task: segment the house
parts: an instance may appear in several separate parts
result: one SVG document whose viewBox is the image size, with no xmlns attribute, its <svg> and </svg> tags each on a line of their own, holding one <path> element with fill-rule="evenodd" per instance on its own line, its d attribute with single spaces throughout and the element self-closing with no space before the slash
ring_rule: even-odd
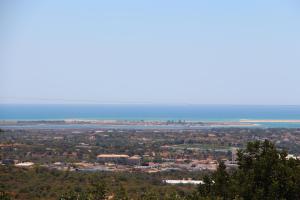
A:
<svg viewBox="0 0 300 200">
<path fill-rule="evenodd" d="M 119 164 L 127 164 L 128 162 L 129 156 L 124 154 L 101 154 L 97 156 L 97 161 L 101 163 L 107 163 L 109 162 Z"/>
<path fill-rule="evenodd" d="M 141 157 L 139 155 L 135 155 L 133 156 L 128 158 L 127 164 L 130 165 L 140 165 L 141 163 Z"/>
</svg>

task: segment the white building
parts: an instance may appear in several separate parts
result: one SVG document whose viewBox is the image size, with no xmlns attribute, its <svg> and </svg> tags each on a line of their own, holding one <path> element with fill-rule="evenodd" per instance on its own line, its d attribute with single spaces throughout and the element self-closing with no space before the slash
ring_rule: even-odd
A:
<svg viewBox="0 0 300 200">
<path fill-rule="evenodd" d="M 203 184 L 204 182 L 200 180 L 163 180 L 164 183 L 171 184 L 195 184 L 195 185 L 199 184 Z"/>
<path fill-rule="evenodd" d="M 34 163 L 32 162 L 24 162 L 16 164 L 15 165 L 15 166 L 20 167 L 30 167 L 34 165 Z"/>
</svg>

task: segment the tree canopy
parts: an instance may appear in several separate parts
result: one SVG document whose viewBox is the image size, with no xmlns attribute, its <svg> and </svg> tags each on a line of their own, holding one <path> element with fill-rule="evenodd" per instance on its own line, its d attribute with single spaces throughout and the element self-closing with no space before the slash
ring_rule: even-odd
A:
<svg viewBox="0 0 300 200">
<path fill-rule="evenodd" d="M 239 150 L 238 155 L 238 169 L 232 172 L 225 171 L 226 167 L 221 161 L 218 170 L 209 177 L 205 177 L 204 184 L 199 185 L 197 193 L 199 198 L 204 197 L 227 199 L 242 199 L 246 200 L 255 199 L 292 199 L 300 199 L 300 161 L 297 159 L 287 158 L 287 151 L 277 149 L 274 144 L 267 140 L 260 142 L 262 141 L 249 142 L 245 150 Z"/>
</svg>

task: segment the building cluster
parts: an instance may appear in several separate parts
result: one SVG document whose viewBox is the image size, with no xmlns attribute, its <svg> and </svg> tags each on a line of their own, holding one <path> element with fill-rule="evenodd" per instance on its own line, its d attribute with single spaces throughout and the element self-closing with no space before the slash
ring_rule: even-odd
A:
<svg viewBox="0 0 300 200">
<path fill-rule="evenodd" d="M 97 162 L 93 163 L 89 162 L 66 163 L 60 162 L 56 162 L 51 164 L 47 164 L 41 165 L 51 169 L 63 170 L 64 171 L 69 170 L 74 171 L 78 170 L 79 171 L 135 171 L 152 173 L 164 171 L 203 171 L 201 170 L 215 171 L 218 165 L 218 161 L 211 158 L 201 160 L 193 159 L 163 159 L 159 162 L 149 161 L 145 162 L 144 160 L 152 157 L 148 155 L 141 156 L 137 155 L 130 156 L 126 154 L 98 154 L 97 157 Z M 32 162 L 20 162 L 17 160 L 7 159 L 3 159 L 1 163 L 4 165 L 14 165 L 18 167 L 31 167 L 35 164 Z M 236 149 L 233 149 L 232 154 L 232 161 L 225 162 L 227 163 L 225 164 L 231 167 L 236 165 L 235 158 L 236 160 Z"/>
<path fill-rule="evenodd" d="M 35 164 L 32 162 L 19 162 L 18 160 L 10 159 L 3 159 L 1 162 L 2 165 L 13 165 L 17 167 L 31 167 Z"/>
<path fill-rule="evenodd" d="M 217 169 L 219 160 L 223 160 L 228 169 L 237 167 L 237 156 L 238 148 L 245 148 L 245 144 L 249 141 L 269 139 L 282 149 L 288 148 L 290 153 L 287 158 L 300 158 L 293 155 L 300 155 L 300 130 L 272 129 L 273 130 L 235 129 L 181 130 L 132 130 L 114 129 L 110 130 L 100 129 L 74 130 L 65 129 L 60 131 L 52 130 L 25 130 L 19 131 L 11 130 L 1 136 L 2 140 L 0 144 L 0 164 L 7 165 L 14 165 L 18 167 L 32 167 L 35 163 L 48 168 L 60 170 L 97 171 L 134 171 L 151 173 L 165 171 L 200 171 L 204 170 L 213 171 Z M 103 155 L 98 153 L 103 151 Z"/>
<path fill-rule="evenodd" d="M 100 163 L 113 163 L 127 165 L 132 165 L 130 166 L 136 165 L 140 165 L 141 163 L 141 157 L 137 155 L 131 156 L 131 157 L 127 155 L 123 154 L 99 154 L 101 155 L 97 155 L 97 161 Z"/>
</svg>

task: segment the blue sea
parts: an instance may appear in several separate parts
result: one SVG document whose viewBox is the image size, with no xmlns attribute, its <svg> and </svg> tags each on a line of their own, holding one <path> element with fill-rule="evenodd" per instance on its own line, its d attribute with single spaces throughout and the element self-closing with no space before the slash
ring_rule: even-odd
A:
<svg viewBox="0 0 300 200">
<path fill-rule="evenodd" d="M 300 106 L 262 106 L 252 105 L 27 105 L 20 105 L 2 104 L 0 107 L 0 120 L 52 120 L 75 119 L 97 119 L 132 120 L 154 120 L 158 121 L 175 120 L 206 121 L 238 121 L 242 119 L 257 120 L 262 120 L 266 119 L 271 120 L 300 120 Z M 300 128 L 300 123 L 260 123 L 261 125 L 271 127 L 279 127 Z"/>
</svg>

